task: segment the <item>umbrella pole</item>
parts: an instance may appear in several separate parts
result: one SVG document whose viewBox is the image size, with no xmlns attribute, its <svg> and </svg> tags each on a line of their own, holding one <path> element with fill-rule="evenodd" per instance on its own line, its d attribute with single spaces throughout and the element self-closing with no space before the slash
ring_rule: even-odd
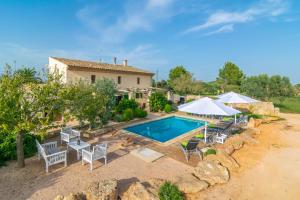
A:
<svg viewBox="0 0 300 200">
<path fill-rule="evenodd" d="M 204 135 L 205 143 L 207 143 L 207 122 L 205 122 L 205 128 Z"/>
</svg>

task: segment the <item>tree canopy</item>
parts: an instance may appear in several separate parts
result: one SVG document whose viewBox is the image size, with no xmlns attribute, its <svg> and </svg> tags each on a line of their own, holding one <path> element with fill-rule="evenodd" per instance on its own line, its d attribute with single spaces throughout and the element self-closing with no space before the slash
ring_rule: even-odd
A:
<svg viewBox="0 0 300 200">
<path fill-rule="evenodd" d="M 177 66 L 171 69 L 169 73 L 169 77 L 168 82 L 169 86 L 173 88 L 174 84 L 173 86 L 175 80 L 180 77 L 183 76 L 191 78 L 192 76 L 192 74 L 187 70 L 186 70 L 184 66 L 180 65 L 178 66 Z"/>
<path fill-rule="evenodd" d="M 261 99 L 267 99 L 273 97 L 286 97 L 293 96 L 294 92 L 293 88 L 288 77 L 282 77 L 278 75 L 272 76 L 270 77 L 266 74 L 260 74 L 262 75 L 247 77 L 243 82 L 241 86 L 241 90 L 247 94 L 247 95 Z"/>
<path fill-rule="evenodd" d="M 241 85 L 242 82 L 245 76 L 242 70 L 235 64 L 231 62 L 226 62 L 223 67 L 219 71 L 219 77 L 218 79 L 224 83 L 226 85 Z"/>
</svg>

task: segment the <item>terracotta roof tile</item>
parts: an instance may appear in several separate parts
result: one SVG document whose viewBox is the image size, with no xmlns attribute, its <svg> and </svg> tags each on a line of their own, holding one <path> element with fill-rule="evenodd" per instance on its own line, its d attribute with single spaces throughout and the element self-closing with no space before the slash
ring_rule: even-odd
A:
<svg viewBox="0 0 300 200">
<path fill-rule="evenodd" d="M 86 68 L 103 70 L 112 71 L 128 72 L 141 74 L 150 75 L 154 75 L 154 73 L 131 66 L 126 66 L 118 64 L 114 65 L 115 64 L 101 63 L 99 62 L 85 61 L 73 59 L 62 58 L 54 57 L 50 57 L 61 62 L 69 66 L 69 67 L 73 67 Z"/>
</svg>

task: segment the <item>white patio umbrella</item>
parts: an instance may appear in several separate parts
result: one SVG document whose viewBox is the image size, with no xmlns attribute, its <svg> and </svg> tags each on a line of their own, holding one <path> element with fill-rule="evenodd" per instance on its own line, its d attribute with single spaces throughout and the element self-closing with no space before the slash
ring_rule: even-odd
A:
<svg viewBox="0 0 300 200">
<path fill-rule="evenodd" d="M 261 102 L 259 101 L 246 96 L 233 92 L 230 92 L 217 96 L 218 98 L 218 102 L 234 104 L 247 104 Z"/>
<path fill-rule="evenodd" d="M 242 112 L 240 112 L 240 111 L 228 106 L 227 106 L 223 103 L 219 102 L 207 97 L 205 97 L 200 99 L 184 104 L 179 106 L 177 110 L 188 113 L 203 115 L 208 115 L 227 116 L 232 116 Z M 206 141 L 207 123 L 205 123 L 205 143 Z"/>
</svg>

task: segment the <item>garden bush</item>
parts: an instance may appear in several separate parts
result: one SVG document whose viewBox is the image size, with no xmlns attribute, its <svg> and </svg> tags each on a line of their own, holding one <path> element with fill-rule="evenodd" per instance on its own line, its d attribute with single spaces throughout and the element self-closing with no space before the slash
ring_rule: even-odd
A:
<svg viewBox="0 0 300 200">
<path fill-rule="evenodd" d="M 182 200 L 184 199 L 183 195 L 181 191 L 179 191 L 178 187 L 170 182 L 167 181 L 160 187 L 159 192 L 159 199 L 162 200 Z"/>
<path fill-rule="evenodd" d="M 124 121 L 123 116 L 122 114 L 116 114 L 113 119 L 115 121 L 120 122 Z"/>
<path fill-rule="evenodd" d="M 145 118 L 147 115 L 148 114 L 147 111 L 143 110 L 140 108 L 136 108 L 134 111 L 134 117 L 141 118 Z"/>
<path fill-rule="evenodd" d="M 166 104 L 164 108 L 164 112 L 166 113 L 170 113 L 172 110 L 172 106 L 170 104 Z"/>
<path fill-rule="evenodd" d="M 129 109 L 136 110 L 134 109 L 138 108 L 138 104 L 134 99 L 130 99 L 122 98 L 121 100 L 116 107 L 117 114 L 118 113 L 123 113 L 126 109 L 131 108 Z"/>
<path fill-rule="evenodd" d="M 12 133 L 10 133 L 0 132 L 1 136 L 0 137 L 0 166 L 5 164 L 5 161 L 18 159 L 17 158 L 16 147 L 16 134 Z M 35 141 L 35 139 L 39 139 L 40 141 L 40 137 L 37 136 L 32 134 L 26 133 L 24 136 L 24 154 L 25 158 L 33 156 L 36 152 L 37 151 Z"/>
<path fill-rule="evenodd" d="M 251 118 L 258 119 L 262 119 L 263 117 L 263 115 L 255 114 L 249 114 L 247 115 L 249 120 Z"/>
<path fill-rule="evenodd" d="M 208 150 L 204 152 L 204 156 L 207 156 L 211 154 L 216 154 L 216 150 L 214 149 L 208 149 Z"/>
<path fill-rule="evenodd" d="M 128 108 L 123 112 L 123 120 L 126 121 L 132 120 L 134 118 L 134 114 L 132 109 Z"/>
<path fill-rule="evenodd" d="M 163 93 L 155 92 L 157 93 L 152 93 L 149 99 L 149 103 L 150 109 L 151 111 L 156 112 L 164 110 L 165 106 L 167 103 L 167 99 Z"/>
</svg>

